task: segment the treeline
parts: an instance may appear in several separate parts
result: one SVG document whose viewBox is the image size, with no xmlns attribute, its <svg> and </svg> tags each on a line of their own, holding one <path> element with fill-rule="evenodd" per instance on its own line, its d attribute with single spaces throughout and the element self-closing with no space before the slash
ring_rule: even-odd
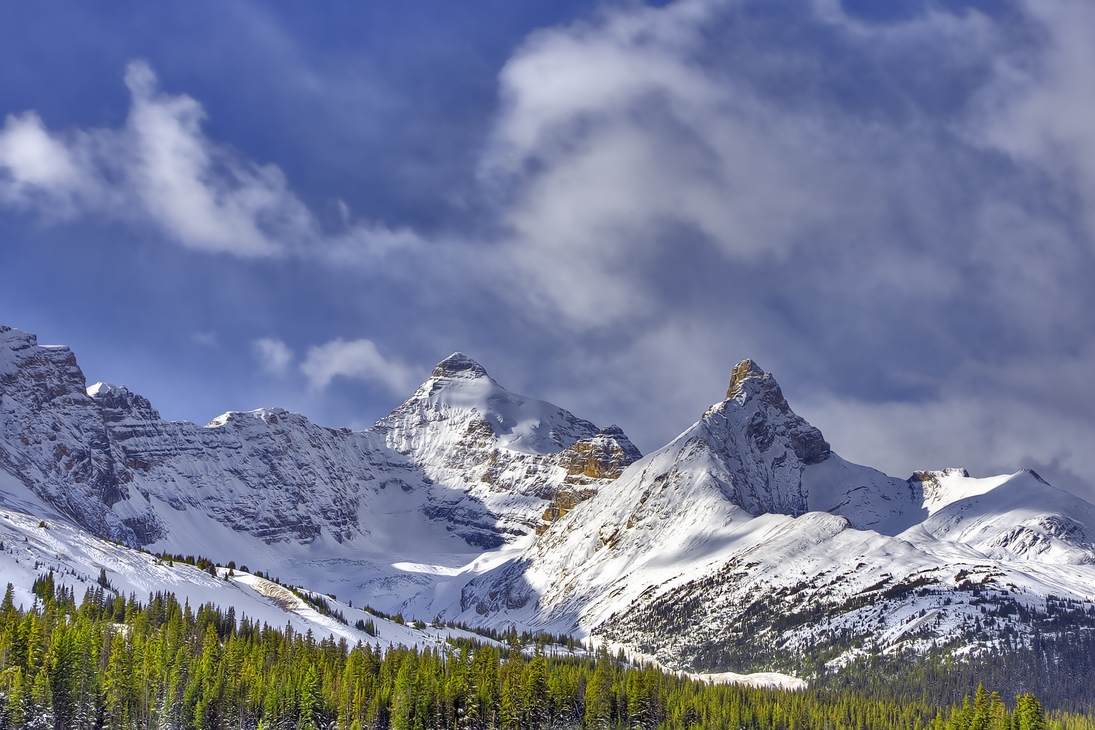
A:
<svg viewBox="0 0 1095 730">
<path fill-rule="evenodd" d="M 1070 730 L 1095 730 L 1093 718 L 1077 715 L 1046 715 L 1033 695 L 1020 695 L 1011 707 L 983 688 L 960 704 L 942 707 L 920 700 L 898 701 L 820 690 L 792 692 L 709 685 L 647 667 L 631 667 L 602 651 L 596 658 L 550 658 L 539 652 L 529 657 L 516 649 L 460 641 L 444 650 L 400 647 L 383 652 L 375 647 L 269 627 L 206 604 L 195 609 L 159 592 L 142 604 L 97 585 L 79 600 L 49 573 L 34 583 L 35 603 L 28 609 L 15 606 L 10 583 L 0 606 L 0 730 L 187 729 L 239 728 L 273 730 L 362 730 L 374 728 L 758 728 L 769 730 L 888 728 L 946 730 L 1035 730 L 1049 726 Z"/>
<path fill-rule="evenodd" d="M 925 699 L 947 703 L 958 702 L 979 683 L 998 689 L 1002 695 L 1035 694 L 1048 708 L 1075 713 L 1091 713 L 1095 705 L 1095 632 L 1081 627 L 1063 629 L 1054 634 L 1035 633 L 1022 642 L 1014 640 L 1001 646 L 983 648 L 979 653 L 956 658 L 946 647 L 922 655 L 908 651 L 865 656 L 835 672 L 820 674 L 814 684 L 836 691 L 851 691 L 869 696 L 905 701 Z"/>
</svg>

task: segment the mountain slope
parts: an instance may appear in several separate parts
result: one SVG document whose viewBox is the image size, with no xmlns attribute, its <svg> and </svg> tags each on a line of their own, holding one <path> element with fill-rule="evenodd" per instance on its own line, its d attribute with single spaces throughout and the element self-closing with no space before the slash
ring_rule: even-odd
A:
<svg viewBox="0 0 1095 730">
<path fill-rule="evenodd" d="M 205 603 L 234 608 L 236 615 L 280 628 L 290 623 L 300 633 L 311 631 L 317 636 L 335 635 L 354 643 L 361 641 L 382 646 L 409 645 L 444 647 L 447 637 L 481 638 L 463 630 L 437 627 L 418 629 L 385 619 L 325 596 L 320 596 L 329 609 L 323 614 L 315 606 L 284 586 L 242 570 L 216 569 L 216 575 L 186 563 L 160 559 L 156 556 L 102 540 L 59 518 L 47 518 L 0 506 L 0 591 L 8 582 L 13 585 L 15 605 L 30 608 L 36 600 L 30 589 L 35 579 L 52 572 L 58 585 L 70 587 L 79 602 L 86 590 L 105 588 L 108 595 L 134 596 L 141 602 L 154 592 L 169 592 L 193 608 Z M 24 506 L 35 506 L 35 497 L 25 492 L 22 484 L 0 471 L 0 494 L 5 504 L 22 499 Z M 372 633 L 353 627 L 357 621 L 373 623 Z"/>
<path fill-rule="evenodd" d="M 562 493 L 574 497 L 614 478 L 641 455 L 617 426 L 601 429 L 552 404 L 514 394 L 501 387 L 479 364 L 458 352 L 438 364 L 427 381 L 405 402 L 371 428 L 389 448 L 406 457 L 430 481 L 444 487 L 433 491 L 435 501 L 429 513 L 460 523 L 475 524 L 479 504 L 498 519 L 496 530 L 504 534 L 525 535 L 541 524 L 548 506 Z M 483 540 L 482 547 L 498 547 L 501 539 Z"/>
<path fill-rule="evenodd" d="M 1089 602 L 1095 599 L 1095 570 L 1091 558 L 1095 507 L 1053 488 L 1029 471 L 987 480 L 973 480 L 960 471 L 918 474 L 906 482 L 848 462 L 833 454 L 819 432 L 793 413 L 772 377 L 747 361 L 736 367 L 726 398 L 670 444 L 633 464 L 611 485 L 561 519 L 515 561 L 472 580 L 463 590 L 460 608 L 465 619 L 477 616 L 555 630 L 576 629 L 642 650 L 669 665 L 699 669 L 787 667 L 788 657 L 807 655 L 840 664 L 867 650 L 995 640 L 1013 629 L 1030 636 L 1032 620 L 1018 621 L 1019 611 L 1040 612 L 1051 595 Z M 981 625 L 986 603 L 1016 616 L 995 630 Z"/>
</svg>

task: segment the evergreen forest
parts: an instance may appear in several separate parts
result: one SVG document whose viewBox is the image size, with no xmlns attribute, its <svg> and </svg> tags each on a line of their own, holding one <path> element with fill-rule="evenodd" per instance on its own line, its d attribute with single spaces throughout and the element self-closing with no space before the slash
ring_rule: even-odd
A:
<svg viewBox="0 0 1095 730">
<path fill-rule="evenodd" d="M 173 595 L 156 593 L 143 604 L 99 585 L 79 599 L 49 573 L 34 583 L 35 603 L 29 608 L 15 605 L 10 583 L 0 606 L 0 730 L 147 730 L 237 728 L 273 730 L 334 730 L 458 728 L 760 728 L 766 730 L 832 729 L 1033 730 L 1040 728 L 1095 730 L 1095 716 L 1044 708 L 1032 693 L 1005 699 L 981 685 L 957 702 L 934 702 L 917 693 L 902 696 L 855 689 L 818 688 L 797 692 L 709 684 L 647 666 L 635 666 L 602 650 L 595 656 L 551 656 L 540 646 L 456 640 L 443 649 L 402 647 L 386 650 L 264 625 L 211 605 L 180 605 Z"/>
</svg>

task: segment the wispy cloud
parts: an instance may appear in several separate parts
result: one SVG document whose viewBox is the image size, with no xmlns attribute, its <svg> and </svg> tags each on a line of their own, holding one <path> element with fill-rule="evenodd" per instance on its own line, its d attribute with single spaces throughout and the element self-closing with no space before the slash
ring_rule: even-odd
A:
<svg viewBox="0 0 1095 730">
<path fill-rule="evenodd" d="M 1091 33 L 1095 26 L 1095 7 L 1084 3 L 1039 0 L 1019 3 L 1029 20 L 1041 33 L 1043 42 L 1032 52 L 1000 57 L 997 75 L 978 95 L 978 112 L 968 130 L 972 143 L 988 145 L 1005 152 L 1017 161 L 1056 183 L 1058 196 L 1078 195 L 1084 207 L 1083 215 L 1090 235 L 1095 235 L 1095 99 L 1091 92 L 1090 71 L 1095 67 L 1095 47 L 1091 42 Z"/>
<path fill-rule="evenodd" d="M 351 378 L 378 385 L 397 395 L 407 395 L 417 384 L 418 377 L 415 370 L 398 360 L 384 357 L 371 340 L 361 339 L 350 341 L 338 339 L 310 348 L 300 368 L 314 389 L 324 389 L 337 377 Z"/>
<path fill-rule="evenodd" d="M 252 343 L 253 351 L 261 366 L 265 371 L 277 375 L 285 374 L 294 357 L 293 352 L 282 340 L 270 338 L 262 338 L 256 340 Z"/>
<path fill-rule="evenodd" d="M 204 347 L 215 347 L 219 344 L 216 333 L 211 331 L 199 331 L 191 334 L 191 340 L 195 343 Z"/>
<path fill-rule="evenodd" d="M 6 168 L 7 175 L 0 179 L 0 200 L 10 205 L 22 207 L 41 207 L 46 214 L 56 217 L 70 214 L 78 199 L 87 197 L 96 187 L 95 181 L 86 176 L 84 160 L 79 160 L 66 143 L 48 132 L 39 116 L 32 111 L 19 115 L 9 115 L 0 134 L 0 168 Z"/>
<path fill-rule="evenodd" d="M 254 163 L 230 148 L 210 140 L 200 128 L 207 114 L 200 103 L 188 95 L 163 93 L 149 64 L 138 60 L 128 65 L 124 78 L 132 99 L 125 128 L 82 130 L 65 134 L 52 133 L 34 111 L 8 116 L 0 135 L 0 202 L 41 214 L 46 219 L 67 218 L 78 215 L 99 215 L 151 224 L 172 240 L 191 249 L 247 257 L 294 255 L 329 260 L 340 265 L 373 263 L 395 250 L 416 246 L 418 237 L 407 229 L 395 230 L 365 222 L 354 222 L 343 205 L 343 231 L 326 233 L 308 208 L 291 189 L 282 171 L 275 165 Z"/>
</svg>

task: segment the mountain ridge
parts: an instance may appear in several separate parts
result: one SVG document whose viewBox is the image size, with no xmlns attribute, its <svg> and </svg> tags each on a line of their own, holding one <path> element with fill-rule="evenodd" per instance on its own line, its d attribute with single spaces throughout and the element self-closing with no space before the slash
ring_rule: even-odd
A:
<svg viewBox="0 0 1095 730">
<path fill-rule="evenodd" d="M 501 523 L 475 496 L 460 495 L 459 534 L 473 545 L 497 547 L 509 538 L 533 530 L 563 482 L 551 455 L 602 433 L 596 426 L 552 405 L 506 392 L 474 361 L 459 352 L 440 362 L 429 379 L 404 403 L 370 429 L 358 432 L 322 427 L 302 416 L 278 408 L 221 414 L 203 427 L 184 421 L 164 421 L 146 398 L 123 387 L 98 382 L 89 388 L 70 349 L 39 346 L 34 335 L 5 327 L 0 332 L 2 352 L 6 467 L 47 500 L 98 535 L 136 546 L 157 543 L 167 537 L 164 520 L 151 505 L 156 497 L 174 509 L 204 508 L 235 529 L 254 529 L 262 539 L 307 542 L 326 529 L 336 541 L 350 540 L 361 533 L 358 501 L 370 486 L 380 490 L 390 485 L 426 493 L 424 509 L 436 518 L 445 517 L 453 496 L 436 487 L 439 482 L 515 481 L 505 473 L 519 462 L 525 472 L 543 471 L 537 485 L 523 489 L 527 504 L 518 516 L 502 515 Z M 638 454 L 621 431 L 612 435 L 619 448 L 604 458 L 625 460 Z M 257 480 L 274 481 L 286 495 L 278 501 Z M 464 479 L 464 473 L 493 459 L 490 471 Z M 487 386 L 482 403 L 466 386 L 479 382 Z M 438 454 L 459 444 L 463 463 Z M 500 490 L 477 489 L 489 501 Z M 534 409 L 533 417 L 521 418 L 522 405 Z M 247 494 L 266 503 L 248 505 Z M 311 511 L 298 507 L 318 502 Z"/>
<path fill-rule="evenodd" d="M 784 655 L 808 650 L 839 666 L 866 649 L 889 650 L 909 641 L 926 651 L 943 642 L 967 646 L 1006 633 L 1010 626 L 969 639 L 962 634 L 980 620 L 986 586 L 1001 587 L 992 603 L 1009 608 L 1016 603 L 1037 610 L 1055 590 L 1089 604 L 1095 597 L 1090 538 L 1095 508 L 1072 495 L 1052 488 L 1029 470 L 978 481 L 959 469 L 900 480 L 839 458 L 814 428 L 792 413 L 773 378 L 748 360 L 736 367 L 726 399 L 708 409 L 698 421 L 667 446 L 649 454 L 553 526 L 513 562 L 470 580 L 461 595 L 461 617 L 490 616 L 548 630 L 577 630 L 637 647 L 668 665 L 697 670 L 733 665 L 755 670 Z M 824 615 L 822 628 L 811 620 Z"/>
<path fill-rule="evenodd" d="M 197 552 L 262 566 L 311 589 L 412 616 L 442 618 L 495 628 L 573 633 L 657 658 L 666 667 L 722 671 L 842 667 L 871 652 L 990 651 L 1044 634 L 1053 601 L 1072 601 L 1095 617 L 1095 507 L 1027 472 L 977 479 L 963 470 L 924 471 L 902 480 L 840 458 L 819 430 L 794 412 L 775 378 L 749 359 L 734 366 L 725 396 L 668 445 L 643 456 L 616 425 L 600 428 L 562 408 L 505 390 L 478 362 L 459 352 L 444 358 L 407 400 L 364 432 L 326 428 L 280 408 L 224 413 L 204 426 L 163 420 L 147 399 L 119 385 L 87 385 L 71 350 L 38 345 L 34 335 L 0 326 L 0 469 L 21 479 L 27 494 L 0 489 L 4 504 L 64 516 L 103 538 L 165 552 Z"/>
</svg>

